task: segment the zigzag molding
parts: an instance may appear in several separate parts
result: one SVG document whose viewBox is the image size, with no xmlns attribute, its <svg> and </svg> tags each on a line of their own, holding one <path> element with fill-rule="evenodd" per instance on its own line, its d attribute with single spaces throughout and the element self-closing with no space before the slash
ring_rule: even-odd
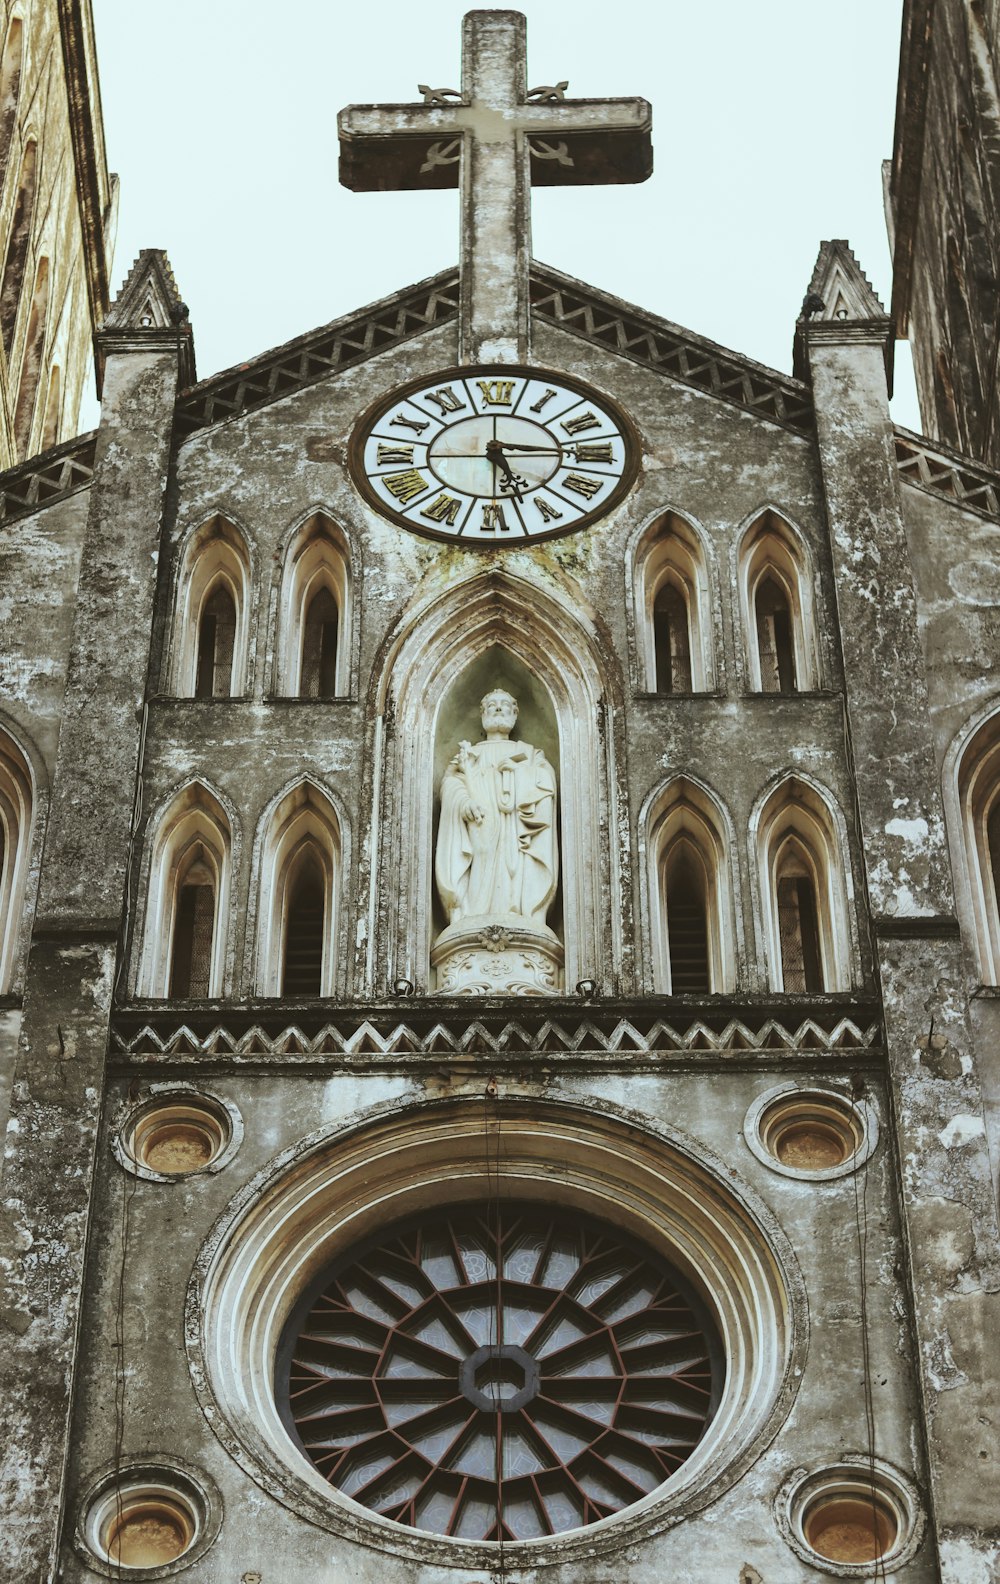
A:
<svg viewBox="0 0 1000 1584">
<path fill-rule="evenodd" d="M 600 1054 L 867 1051 L 878 1043 L 877 1025 L 863 1026 L 846 1016 L 826 1030 L 810 1017 L 791 1027 L 770 1018 L 754 1029 L 736 1018 L 717 1031 L 698 1019 L 682 1030 L 661 1019 L 642 1029 L 626 1018 L 604 1028 L 589 1018 L 573 1024 L 547 1020 L 534 1029 L 515 1019 L 493 1028 L 481 1021 L 437 1023 L 423 1032 L 402 1021 L 383 1030 L 367 1019 L 344 1029 L 329 1023 L 311 1035 L 294 1023 L 273 1034 L 257 1023 L 238 1033 L 219 1023 L 202 1035 L 186 1024 L 151 1022 L 128 1036 L 116 1028 L 113 1036 L 114 1048 L 121 1055 L 175 1058 L 195 1057 L 241 1059 L 264 1057 L 297 1058 L 452 1055 L 506 1056 L 595 1052 Z"/>
</svg>

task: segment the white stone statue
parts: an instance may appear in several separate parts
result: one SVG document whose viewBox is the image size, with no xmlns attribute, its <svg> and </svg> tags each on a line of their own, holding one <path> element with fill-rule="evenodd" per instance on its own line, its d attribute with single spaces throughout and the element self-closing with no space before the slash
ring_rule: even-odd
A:
<svg viewBox="0 0 1000 1584">
<path fill-rule="evenodd" d="M 516 700 L 503 689 L 493 689 L 480 702 L 485 741 L 474 745 L 462 740 L 442 779 L 440 821 L 436 857 L 436 874 L 439 892 L 451 924 L 473 918 L 499 922 L 513 918 L 543 926 L 557 887 L 556 776 L 543 751 L 525 742 L 509 740 L 519 714 Z"/>
</svg>

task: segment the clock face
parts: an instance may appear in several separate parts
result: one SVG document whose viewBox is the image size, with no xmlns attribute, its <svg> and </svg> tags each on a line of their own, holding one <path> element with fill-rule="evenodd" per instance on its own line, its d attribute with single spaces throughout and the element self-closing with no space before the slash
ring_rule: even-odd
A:
<svg viewBox="0 0 1000 1584">
<path fill-rule="evenodd" d="M 639 447 L 630 423 L 607 399 L 564 377 L 508 364 L 449 371 L 400 388 L 361 418 L 350 445 L 351 467 L 361 492 L 381 512 L 412 531 L 478 545 L 507 545 L 575 531 L 606 515 L 621 500 L 635 477 Z"/>
</svg>

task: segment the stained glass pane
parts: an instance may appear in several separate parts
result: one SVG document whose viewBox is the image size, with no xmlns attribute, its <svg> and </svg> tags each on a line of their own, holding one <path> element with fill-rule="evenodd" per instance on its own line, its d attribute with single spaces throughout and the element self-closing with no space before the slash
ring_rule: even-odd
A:
<svg viewBox="0 0 1000 1584">
<path fill-rule="evenodd" d="M 690 1455 L 711 1420 L 724 1373 L 715 1327 L 700 1302 L 662 1258 L 596 1221 L 533 1204 L 494 1204 L 434 1214 L 431 1226 L 390 1229 L 381 1245 L 342 1260 L 304 1301 L 288 1326 L 282 1390 L 302 1449 L 332 1486 L 394 1521 L 431 1533 L 488 1541 L 540 1538 L 592 1523 L 653 1491 Z"/>
</svg>

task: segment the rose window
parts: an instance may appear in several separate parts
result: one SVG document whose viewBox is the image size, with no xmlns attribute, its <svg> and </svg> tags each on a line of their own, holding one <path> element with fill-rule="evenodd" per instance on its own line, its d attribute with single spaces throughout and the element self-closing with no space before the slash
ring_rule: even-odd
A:
<svg viewBox="0 0 1000 1584">
<path fill-rule="evenodd" d="M 286 1331 L 279 1374 L 283 1411 L 297 1442 L 331 1486 L 389 1519 L 422 1531 L 477 1541 L 526 1540 L 571 1530 L 609 1516 L 654 1491 L 685 1462 L 709 1424 L 722 1386 L 723 1370 L 715 1328 L 701 1304 L 667 1261 L 592 1218 L 513 1201 L 424 1217 L 347 1256 L 307 1295 Z"/>
</svg>

